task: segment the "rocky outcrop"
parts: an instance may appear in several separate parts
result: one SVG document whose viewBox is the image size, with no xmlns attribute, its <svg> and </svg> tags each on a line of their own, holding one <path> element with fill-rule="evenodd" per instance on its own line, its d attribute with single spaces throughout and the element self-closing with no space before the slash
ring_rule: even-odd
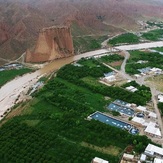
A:
<svg viewBox="0 0 163 163">
<path fill-rule="evenodd" d="M 55 27 L 56 26 L 47 28 L 42 29 L 39 33 L 39 35 L 34 51 L 32 52 L 31 53 L 28 49 L 26 52 L 25 62 L 43 62 L 66 57 L 70 56 L 74 54 L 73 43 L 71 35 L 71 32 L 69 27 Z"/>
</svg>

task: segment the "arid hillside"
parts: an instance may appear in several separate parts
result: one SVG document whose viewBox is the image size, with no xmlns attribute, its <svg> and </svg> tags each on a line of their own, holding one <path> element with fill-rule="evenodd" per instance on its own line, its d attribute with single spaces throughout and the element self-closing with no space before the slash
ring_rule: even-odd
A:
<svg viewBox="0 0 163 163">
<path fill-rule="evenodd" d="M 162 1 L 158 0 L 147 0 L 143 1 L 139 0 L 85 0 L 36 0 L 38 1 L 32 0 L 0 0 L 0 58 L 12 60 L 16 59 L 28 49 L 32 50 L 33 49 L 39 34 L 39 30 L 46 27 L 55 26 L 61 26 L 65 25 L 71 28 L 73 39 L 80 36 L 93 35 L 113 35 L 117 33 L 122 32 L 126 30 L 138 30 L 139 26 L 137 22 L 138 20 L 142 20 L 163 19 L 163 5 Z"/>
<path fill-rule="evenodd" d="M 52 60 L 60 58 L 64 58 L 70 56 L 71 56 L 74 54 L 73 43 L 70 28 L 66 27 L 57 27 L 53 26 L 55 27 L 45 28 L 41 30 L 40 29 L 39 35 L 34 51 L 27 50 L 26 55 L 25 61 L 28 62 L 35 62 L 35 63 L 39 62 L 43 62 Z"/>
</svg>

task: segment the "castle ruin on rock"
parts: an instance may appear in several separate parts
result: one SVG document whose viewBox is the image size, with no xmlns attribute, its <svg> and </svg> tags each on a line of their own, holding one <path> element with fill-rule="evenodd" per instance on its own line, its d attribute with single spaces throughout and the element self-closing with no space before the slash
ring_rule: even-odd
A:
<svg viewBox="0 0 163 163">
<path fill-rule="evenodd" d="M 25 60 L 27 62 L 34 62 L 32 63 L 44 62 L 49 61 L 60 58 L 63 58 L 74 55 L 73 41 L 72 40 L 71 31 L 69 27 L 60 27 L 52 26 L 54 27 L 44 28 L 39 32 L 39 36 L 37 41 L 33 52 L 32 53 L 29 49 L 26 51 Z"/>
</svg>

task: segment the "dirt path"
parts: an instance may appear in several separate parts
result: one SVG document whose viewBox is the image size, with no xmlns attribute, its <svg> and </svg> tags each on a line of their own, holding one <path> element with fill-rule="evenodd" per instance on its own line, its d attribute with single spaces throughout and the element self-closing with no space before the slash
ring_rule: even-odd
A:
<svg viewBox="0 0 163 163">
<path fill-rule="evenodd" d="M 157 99 L 156 98 L 158 94 L 157 95 L 157 90 L 155 89 L 153 85 L 150 86 L 150 87 L 152 95 L 152 99 L 155 111 L 157 115 L 158 121 L 159 126 L 161 131 L 162 137 L 163 135 L 163 123 L 160 112 L 157 105 Z M 163 139 L 161 139 L 162 141 L 163 144 Z"/>
</svg>

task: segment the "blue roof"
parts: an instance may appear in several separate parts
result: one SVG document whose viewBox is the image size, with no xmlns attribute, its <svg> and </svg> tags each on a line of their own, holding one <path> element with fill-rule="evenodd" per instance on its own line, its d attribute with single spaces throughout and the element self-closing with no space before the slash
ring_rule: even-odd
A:
<svg viewBox="0 0 163 163">
<path fill-rule="evenodd" d="M 92 114 L 90 117 L 96 120 L 98 120 L 102 122 L 110 125 L 116 127 L 123 129 L 125 128 L 129 130 L 130 128 L 131 130 L 131 125 L 129 124 L 116 119 L 109 116 L 105 115 L 100 112 L 95 112 L 97 113 Z"/>
<path fill-rule="evenodd" d="M 114 103 L 113 103 L 109 104 L 109 106 L 107 108 L 112 111 L 116 111 L 122 114 L 124 114 L 129 116 L 133 116 L 135 112 L 134 111 L 134 110 L 128 107 L 118 105 Z"/>
<path fill-rule="evenodd" d="M 130 104 L 126 102 L 118 99 L 113 102 L 122 106 L 127 106 L 125 105 Z"/>
<path fill-rule="evenodd" d="M 103 74 L 105 75 L 103 76 L 108 77 L 116 74 L 115 73 L 113 70 L 112 72 L 106 73 Z"/>
<path fill-rule="evenodd" d="M 139 131 L 135 126 L 134 128 L 131 124 L 121 121 L 122 120 L 118 120 L 102 113 L 100 112 L 96 112 L 93 114 L 89 116 L 94 119 L 109 125 L 122 129 L 126 129 L 127 130 L 132 134 L 138 134 L 139 132 Z"/>
<path fill-rule="evenodd" d="M 149 67 L 145 67 L 147 68 L 138 69 L 139 72 L 143 73 L 147 73 L 152 69 Z"/>
</svg>

